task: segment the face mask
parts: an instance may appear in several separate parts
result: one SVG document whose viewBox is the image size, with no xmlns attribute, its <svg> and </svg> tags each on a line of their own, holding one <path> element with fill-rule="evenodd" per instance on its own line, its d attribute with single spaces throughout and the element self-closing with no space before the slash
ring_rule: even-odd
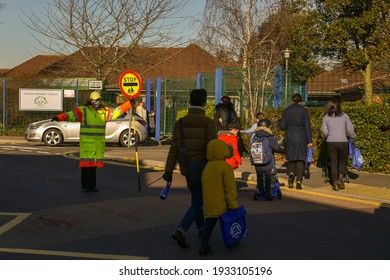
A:
<svg viewBox="0 0 390 280">
<path fill-rule="evenodd" d="M 102 104 L 102 100 L 100 99 L 96 99 L 98 100 L 93 100 L 91 101 L 92 105 L 95 109 L 98 109 Z"/>
</svg>

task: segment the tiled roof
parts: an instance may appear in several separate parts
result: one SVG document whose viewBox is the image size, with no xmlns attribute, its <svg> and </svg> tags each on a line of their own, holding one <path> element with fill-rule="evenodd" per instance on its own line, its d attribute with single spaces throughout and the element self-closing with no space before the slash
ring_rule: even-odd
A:
<svg viewBox="0 0 390 280">
<path fill-rule="evenodd" d="M 7 73 L 10 69 L 0 69 L 0 76 L 2 76 Z"/>
<path fill-rule="evenodd" d="M 27 61 L 9 70 L 6 74 L 6 78 L 26 79 L 30 79 L 36 77 L 42 69 L 44 69 L 49 66 L 62 60 L 67 57 L 64 55 L 38 55 Z"/>
<path fill-rule="evenodd" d="M 132 50 L 126 57 L 118 68 L 108 78 L 109 84 L 117 84 L 121 73 L 127 70 L 131 70 L 137 72 L 143 80 L 147 78 L 154 79 L 158 77 L 165 78 L 194 79 L 197 73 L 210 73 L 215 72 L 215 68 L 224 66 L 224 64 L 215 57 L 195 44 L 191 44 L 186 47 L 170 48 L 137 48 Z M 94 69 L 88 66 L 85 59 L 79 50 L 63 60 L 51 65 L 39 72 L 39 76 L 68 78 L 75 77 L 95 77 L 95 73 Z M 106 65 L 103 70 L 108 69 Z M 119 54 L 123 49 L 118 50 Z M 115 55 L 112 52 L 109 56 Z"/>
<path fill-rule="evenodd" d="M 334 95 L 338 94 L 342 91 L 350 90 L 360 88 L 362 89 L 364 84 L 364 78 L 362 74 L 358 71 L 352 72 L 348 72 L 342 68 L 338 67 L 330 71 L 326 71 L 322 73 L 315 78 L 311 79 L 307 82 L 308 92 L 311 95 Z M 389 75 L 384 73 L 383 69 L 377 68 L 379 69 L 373 68 L 371 74 L 371 79 L 374 85 L 378 81 L 385 81 L 385 83 L 388 83 Z"/>
<path fill-rule="evenodd" d="M 363 77 L 360 73 L 354 72 L 355 73 L 350 73 L 340 68 L 336 68 L 332 70 L 324 72 L 312 79 L 308 80 L 307 85 L 308 93 L 311 95 L 336 95 L 336 88 L 350 84 L 352 84 L 363 81 Z"/>
</svg>

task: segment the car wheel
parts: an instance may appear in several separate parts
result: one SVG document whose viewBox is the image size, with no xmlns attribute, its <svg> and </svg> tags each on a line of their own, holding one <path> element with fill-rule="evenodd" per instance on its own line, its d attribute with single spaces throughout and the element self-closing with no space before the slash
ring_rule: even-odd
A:
<svg viewBox="0 0 390 280">
<path fill-rule="evenodd" d="M 126 147 L 128 147 L 129 145 L 129 132 L 130 131 L 126 130 L 121 133 L 119 141 L 121 146 Z M 135 137 L 134 132 L 135 131 L 131 131 L 130 144 L 130 146 L 133 146 L 135 145 L 135 142 L 136 140 L 138 144 L 139 142 L 140 137 L 138 133 L 138 131 Z"/>
<path fill-rule="evenodd" d="M 55 129 L 48 129 L 43 135 L 43 141 L 46 145 L 51 146 L 57 146 L 63 142 L 63 136 L 61 132 L 59 130 Z"/>
</svg>

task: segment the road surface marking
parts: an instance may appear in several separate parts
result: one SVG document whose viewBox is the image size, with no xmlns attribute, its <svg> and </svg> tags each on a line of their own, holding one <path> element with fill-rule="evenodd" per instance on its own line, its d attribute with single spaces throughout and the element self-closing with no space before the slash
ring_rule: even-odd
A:
<svg viewBox="0 0 390 280">
<path fill-rule="evenodd" d="M 5 216 L 17 216 L 9 222 L 0 227 L 0 235 L 1 235 L 17 225 L 23 221 L 31 215 L 31 213 L 16 213 L 0 212 L 0 215 Z"/>
<path fill-rule="evenodd" d="M 124 255 L 102 254 L 91 253 L 69 252 L 65 251 L 43 250 L 32 249 L 14 248 L 6 248 L 0 247 L 0 252 L 11 253 L 22 254 L 39 255 L 56 256 L 63 257 L 82 258 L 95 259 L 118 260 L 147 260 L 150 258 L 141 256 Z"/>
</svg>

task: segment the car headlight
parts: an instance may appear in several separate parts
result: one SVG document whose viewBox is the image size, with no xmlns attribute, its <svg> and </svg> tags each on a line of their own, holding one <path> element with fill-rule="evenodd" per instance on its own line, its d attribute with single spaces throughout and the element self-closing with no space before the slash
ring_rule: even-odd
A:
<svg viewBox="0 0 390 280">
<path fill-rule="evenodd" d="M 37 124 L 32 124 L 28 126 L 28 129 L 37 129 L 43 124 L 39 123 Z"/>
</svg>

